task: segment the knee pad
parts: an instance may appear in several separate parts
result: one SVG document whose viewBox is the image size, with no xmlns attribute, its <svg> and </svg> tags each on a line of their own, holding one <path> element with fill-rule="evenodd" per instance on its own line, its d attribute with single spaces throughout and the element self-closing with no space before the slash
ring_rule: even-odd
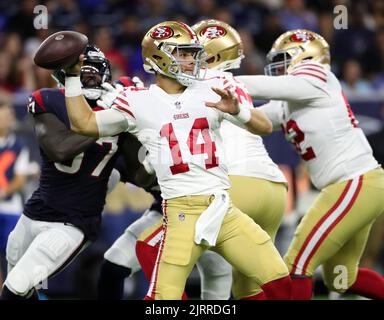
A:
<svg viewBox="0 0 384 320">
<path fill-rule="evenodd" d="M 70 239 L 68 235 L 60 230 L 50 230 L 39 239 L 36 245 L 36 249 L 42 254 L 45 259 L 51 262 L 55 262 L 62 257 L 65 252 L 67 251 L 70 246 Z"/>
<path fill-rule="evenodd" d="M 22 246 L 21 241 L 14 232 L 13 230 L 9 235 L 8 238 L 6 249 L 6 257 L 7 261 L 10 266 L 15 266 L 18 261 L 21 257 L 23 253 L 21 247 Z"/>
<path fill-rule="evenodd" d="M 33 284 L 30 278 L 29 273 L 25 272 L 22 270 L 17 270 L 17 272 L 14 268 L 8 275 L 4 283 L 10 291 L 17 295 L 25 297 L 30 291 L 33 286 Z"/>
<path fill-rule="evenodd" d="M 131 274 L 133 274 L 141 269 L 140 265 L 136 256 L 136 249 L 135 251 L 136 243 L 136 237 L 127 229 L 122 236 L 116 240 L 114 244 L 105 252 L 104 257 L 106 260 L 117 265 L 125 267 L 131 269 Z"/>
</svg>

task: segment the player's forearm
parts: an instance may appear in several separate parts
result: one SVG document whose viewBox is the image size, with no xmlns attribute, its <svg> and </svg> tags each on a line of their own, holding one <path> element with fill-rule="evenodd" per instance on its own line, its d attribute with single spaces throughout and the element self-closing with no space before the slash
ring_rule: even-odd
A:
<svg viewBox="0 0 384 320">
<path fill-rule="evenodd" d="M 79 135 L 75 133 L 70 131 L 70 133 L 64 132 L 60 138 L 54 137 L 47 137 L 38 139 L 40 147 L 41 147 L 50 160 L 57 162 L 61 162 L 72 159 L 79 154 L 83 152 L 87 149 L 94 143 L 96 139 Z"/>
<path fill-rule="evenodd" d="M 96 138 L 92 138 L 83 136 L 72 132 L 68 132 L 67 134 L 63 136 L 62 140 L 58 143 L 56 148 L 55 146 L 55 155 L 58 160 L 53 161 L 64 161 L 72 159 L 89 148 L 96 140 Z"/>
<path fill-rule="evenodd" d="M 245 75 L 243 76 L 237 76 L 236 79 L 246 85 L 250 95 L 254 98 L 266 100 L 303 100 L 307 95 L 307 91 L 313 91 L 313 88 L 305 80 L 292 76 L 279 76 Z"/>
<path fill-rule="evenodd" d="M 95 115 L 91 108 L 82 94 L 80 78 L 78 77 L 68 77 L 65 81 L 65 97 L 67 110 L 71 125 L 72 130 L 83 135 L 95 137 L 99 137 L 99 132 L 96 120 Z"/>
<path fill-rule="evenodd" d="M 224 113 L 224 118 L 229 121 L 241 128 L 246 129 L 250 132 L 257 135 L 265 135 L 269 134 L 273 131 L 273 127 L 272 123 L 268 117 L 261 111 L 255 109 L 251 109 L 246 107 L 241 107 L 239 113 L 231 115 L 227 113 Z"/>
<path fill-rule="evenodd" d="M 83 96 L 79 96 L 75 97 L 66 97 L 66 102 L 68 113 L 69 118 L 71 123 L 71 129 L 76 132 L 83 135 L 94 137 L 98 137 L 99 133 L 94 113 Z"/>
<path fill-rule="evenodd" d="M 68 129 L 63 122 L 61 122 L 53 113 L 44 113 L 40 114 L 34 115 L 35 131 L 39 145 L 51 161 L 62 162 L 71 159 L 87 149 L 90 145 L 94 143 L 95 139 L 78 134 Z"/>
</svg>

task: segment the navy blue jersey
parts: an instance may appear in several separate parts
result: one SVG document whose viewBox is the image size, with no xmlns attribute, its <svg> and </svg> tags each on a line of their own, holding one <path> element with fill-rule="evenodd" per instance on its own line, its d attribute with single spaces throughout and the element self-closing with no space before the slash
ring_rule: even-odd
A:
<svg viewBox="0 0 384 320">
<path fill-rule="evenodd" d="M 55 222 L 63 222 L 72 224 L 81 229 L 89 240 L 95 240 L 100 227 L 101 215 L 105 202 L 108 180 L 118 154 L 118 144 L 119 136 L 113 136 L 99 139 L 84 152 L 80 154 L 73 159 L 64 163 L 52 162 L 40 147 L 41 159 L 41 174 L 39 186 L 25 205 L 25 214 L 32 219 Z M 54 114 L 70 129 L 70 124 L 65 103 L 65 97 L 63 91 L 59 89 L 40 89 L 31 95 L 28 107 L 28 111 L 33 114 L 50 113 Z"/>
</svg>

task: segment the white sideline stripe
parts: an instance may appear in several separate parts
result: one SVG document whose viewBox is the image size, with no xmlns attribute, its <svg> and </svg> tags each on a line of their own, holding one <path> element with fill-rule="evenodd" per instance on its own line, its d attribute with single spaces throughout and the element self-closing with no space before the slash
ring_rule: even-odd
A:
<svg viewBox="0 0 384 320">
<path fill-rule="evenodd" d="M 156 280 L 158 269 L 159 262 L 163 248 L 163 243 L 164 239 L 162 236 L 160 246 L 158 251 L 156 260 L 153 271 L 152 272 L 151 280 L 147 295 L 150 297 L 152 296 L 152 292 L 153 292 Z"/>
</svg>

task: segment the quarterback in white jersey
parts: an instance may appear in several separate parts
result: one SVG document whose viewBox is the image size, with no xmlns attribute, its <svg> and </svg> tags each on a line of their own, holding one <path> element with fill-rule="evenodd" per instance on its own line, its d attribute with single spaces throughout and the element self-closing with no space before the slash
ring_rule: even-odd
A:
<svg viewBox="0 0 384 320">
<path fill-rule="evenodd" d="M 329 46 L 321 36 L 308 30 L 293 30 L 285 33 L 276 40 L 268 56 L 271 63 L 266 67 L 267 74 L 277 76 L 240 76 L 236 78 L 246 84 L 251 95 L 261 99 L 271 99 L 271 102 L 259 108 L 266 113 L 276 128 L 283 128 L 288 140 L 294 144 L 297 151 L 308 166 L 310 176 L 313 183 L 321 192 L 299 225 L 292 243 L 285 257 L 293 282 L 293 299 L 310 299 L 312 294 L 312 276 L 316 268 L 322 264 L 325 283 L 330 290 L 356 293 L 367 297 L 380 299 L 384 299 L 384 281 L 381 276 L 370 270 L 357 267 L 373 222 L 384 210 L 384 172 L 372 155 L 372 151 L 361 129 L 357 127 L 357 122 L 336 78 L 330 69 Z M 345 266 L 347 273 L 347 284 L 341 287 L 335 285 L 336 267 Z"/>
<path fill-rule="evenodd" d="M 220 130 L 223 141 L 229 176 L 231 184 L 230 195 L 232 200 L 237 207 L 251 218 L 265 230 L 273 240 L 283 218 L 287 195 L 287 182 L 285 176 L 269 156 L 260 136 L 252 134 L 225 120 L 222 124 Z M 226 89 L 231 90 L 243 106 L 253 110 L 252 98 L 244 84 L 234 79 L 232 73 L 223 71 L 239 68 L 243 57 L 243 44 L 240 36 L 236 30 L 226 23 L 213 19 L 207 19 L 192 26 L 200 41 L 204 45 L 208 67 L 206 71 L 206 78 L 219 74 L 225 77 Z M 263 299 L 264 295 L 261 289 L 244 277 L 237 270 L 233 270 L 233 277 L 232 294 L 235 299 Z"/>
<path fill-rule="evenodd" d="M 142 41 L 144 68 L 156 74 L 157 84 L 143 90 L 128 89 L 121 92 L 110 110 L 93 113 L 82 96 L 77 75 L 80 63 L 66 71 L 76 76 L 66 78 L 66 102 L 72 128 L 79 133 L 94 136 L 109 136 L 125 131 L 135 134 L 149 152 L 149 160 L 156 173 L 163 197 L 164 232 L 147 299 L 180 299 L 186 280 L 196 261 L 207 248 L 215 250 L 248 277 L 257 281 L 270 299 L 290 299 L 290 281 L 286 267 L 267 233 L 232 204 L 226 191 L 230 187 L 223 154 L 222 143 L 219 130 L 221 121 L 225 118 L 257 134 L 269 133 L 272 125 L 260 111 L 236 107 L 230 110 L 234 116 L 205 107 L 211 105 L 206 101 L 218 101 L 219 95 L 225 100 L 234 99 L 233 94 L 224 90 L 224 79 L 216 77 L 202 81 L 196 81 L 200 74 L 200 66 L 203 47 L 198 43 L 196 35 L 190 27 L 180 22 L 168 21 L 157 25 L 150 29 Z M 265 259 L 274 262 L 268 268 L 261 262 Z"/>
</svg>

